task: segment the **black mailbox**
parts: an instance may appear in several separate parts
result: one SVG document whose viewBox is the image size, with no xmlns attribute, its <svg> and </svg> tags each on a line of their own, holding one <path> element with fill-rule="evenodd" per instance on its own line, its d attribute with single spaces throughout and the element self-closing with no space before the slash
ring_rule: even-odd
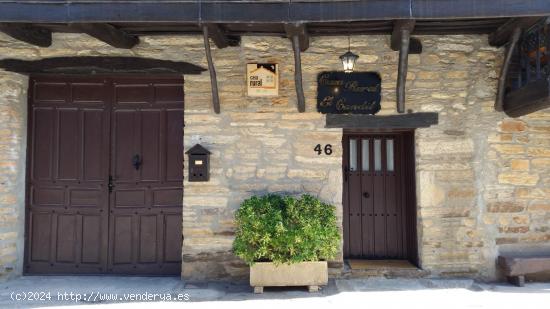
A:
<svg viewBox="0 0 550 309">
<path fill-rule="evenodd" d="M 199 144 L 196 144 L 190 149 L 185 153 L 189 155 L 189 173 L 188 180 L 191 182 L 203 182 L 209 180 L 209 155 L 211 154 L 209 151 Z"/>
</svg>

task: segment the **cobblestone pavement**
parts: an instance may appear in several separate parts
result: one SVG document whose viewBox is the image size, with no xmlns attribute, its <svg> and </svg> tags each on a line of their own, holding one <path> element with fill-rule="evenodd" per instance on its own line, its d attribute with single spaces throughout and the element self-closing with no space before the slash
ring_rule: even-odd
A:
<svg viewBox="0 0 550 309">
<path fill-rule="evenodd" d="M 530 283 L 521 289 L 505 284 L 491 284 L 477 283 L 471 280 L 413 279 L 385 279 L 381 278 L 363 279 L 333 280 L 318 293 L 308 293 L 305 288 L 266 288 L 265 293 L 260 295 L 253 294 L 251 288 L 244 284 L 205 283 L 197 284 L 186 284 L 178 278 L 89 276 L 28 276 L 0 283 L 0 308 L 76 307 L 129 308 L 240 308 L 316 308 L 350 306 L 361 308 L 442 308 L 446 309 L 453 308 L 550 308 L 550 283 Z"/>
</svg>

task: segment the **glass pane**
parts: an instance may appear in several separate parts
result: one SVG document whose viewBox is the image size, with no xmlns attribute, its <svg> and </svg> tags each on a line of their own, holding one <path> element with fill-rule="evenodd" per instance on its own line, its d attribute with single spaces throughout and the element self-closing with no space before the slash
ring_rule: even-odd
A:
<svg viewBox="0 0 550 309">
<path fill-rule="evenodd" d="M 386 150 L 387 154 L 386 158 L 387 162 L 387 171 L 394 171 L 394 143 L 393 139 L 388 139 L 386 142 Z"/>
<path fill-rule="evenodd" d="M 357 140 L 355 139 L 350 139 L 349 152 L 350 150 L 350 171 L 357 171 Z"/>
<path fill-rule="evenodd" d="M 381 140 L 379 139 L 375 139 L 374 142 L 374 167 L 375 171 L 381 171 Z"/>
<path fill-rule="evenodd" d="M 369 171 L 370 166 L 368 165 L 370 164 L 369 159 L 369 140 L 367 139 L 362 139 L 362 170 L 365 171 Z"/>
</svg>

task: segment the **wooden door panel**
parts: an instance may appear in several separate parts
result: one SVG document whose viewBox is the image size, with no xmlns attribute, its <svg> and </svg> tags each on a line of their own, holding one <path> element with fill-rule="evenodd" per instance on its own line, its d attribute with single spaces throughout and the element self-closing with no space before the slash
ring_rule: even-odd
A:
<svg viewBox="0 0 550 309">
<path fill-rule="evenodd" d="M 85 264 L 102 264 L 105 259 L 104 253 L 102 249 L 104 236 L 107 232 L 102 224 L 103 218 L 99 215 L 82 215 L 81 235 L 82 241 L 81 261 Z M 99 246 L 96 244 L 102 244 Z"/>
<path fill-rule="evenodd" d="M 181 213 L 169 213 L 162 216 L 163 222 L 162 228 L 162 233 L 164 237 L 164 241 L 160 248 L 163 258 L 163 263 L 170 263 L 177 264 L 181 263 L 181 246 L 183 245 L 181 236 L 182 234 L 182 217 Z"/>
<path fill-rule="evenodd" d="M 112 174 L 117 183 L 127 182 L 131 182 L 135 181 L 136 175 L 136 171 L 132 165 L 132 159 L 134 155 L 138 153 L 136 142 L 138 132 L 136 132 L 137 123 L 136 114 L 135 112 L 126 110 L 116 110 L 114 113 L 114 122 L 112 126 L 114 130 L 113 139 L 113 147 L 112 145 L 114 162 L 112 163 L 114 167 L 114 172 Z"/>
<path fill-rule="evenodd" d="M 110 248 L 113 253 L 113 260 L 110 267 L 114 273 L 122 273 L 130 271 L 137 274 L 179 274 L 181 259 L 181 215 L 183 191 L 183 88 L 175 80 L 157 81 L 146 83 L 129 79 L 114 80 L 116 96 L 114 106 L 116 115 L 113 119 L 112 146 L 112 170 L 114 187 L 111 196 L 111 213 L 115 216 L 124 216 L 124 220 L 112 220 L 113 224 L 117 225 L 120 235 L 114 235 Z M 165 214 L 173 212 L 180 221 L 176 225 L 173 220 L 165 221 Z M 171 261 L 166 261 L 165 254 L 170 254 Z M 138 158 L 139 165 L 134 165 L 134 157 Z M 119 237 L 124 237 L 124 241 L 117 241 Z M 171 225 L 168 231 L 167 223 Z"/>
<path fill-rule="evenodd" d="M 53 173 L 53 152 L 54 146 L 53 142 L 54 134 L 54 109 L 47 107 L 36 107 L 33 111 L 32 135 L 33 147 L 31 169 L 31 174 L 32 180 L 43 180 L 47 181 L 53 179 L 52 171 Z"/>
<path fill-rule="evenodd" d="M 27 218 L 26 273 L 113 273 L 136 274 L 181 274 L 181 217 L 183 190 L 183 84 L 181 79 L 74 77 L 43 77 L 31 77 L 29 113 L 29 161 L 27 193 Z M 133 159 L 137 153 L 142 164 L 136 170 Z M 113 179 L 112 194 L 109 185 L 110 175 Z"/>
<path fill-rule="evenodd" d="M 141 122 L 142 126 L 141 126 L 140 157 L 142 161 L 142 165 L 140 169 L 140 180 L 145 181 L 160 182 L 161 178 L 160 174 L 162 169 L 161 165 L 162 163 L 161 156 L 163 152 L 161 148 L 161 140 L 163 136 L 161 134 L 161 116 L 162 112 L 158 110 L 147 110 L 140 112 Z"/>
<path fill-rule="evenodd" d="M 29 106 L 29 163 L 27 191 L 27 217 L 26 272 L 37 273 L 96 273 L 105 271 L 107 263 L 107 233 L 98 232 L 108 229 L 108 154 L 110 118 L 107 81 L 97 78 L 62 77 L 58 78 L 38 77 L 30 80 L 31 99 Z M 85 80 L 96 87 L 94 91 L 82 92 L 75 85 L 81 83 Z"/>
<path fill-rule="evenodd" d="M 405 242 L 413 241 L 414 235 L 409 235 L 406 225 L 409 221 L 404 219 L 406 203 L 405 194 L 401 188 L 405 181 L 405 169 L 403 149 L 403 137 L 400 133 L 366 134 L 354 133 L 344 135 L 343 143 L 348 143 L 352 140 L 361 141 L 359 146 L 355 147 L 345 144 L 344 151 L 344 216 L 349 219 L 344 221 L 344 242 L 344 256 L 350 258 L 383 259 L 408 259 Z M 360 173 L 355 172 L 351 167 L 354 156 L 359 158 Z M 355 220 L 359 211 L 361 220 Z"/>
</svg>

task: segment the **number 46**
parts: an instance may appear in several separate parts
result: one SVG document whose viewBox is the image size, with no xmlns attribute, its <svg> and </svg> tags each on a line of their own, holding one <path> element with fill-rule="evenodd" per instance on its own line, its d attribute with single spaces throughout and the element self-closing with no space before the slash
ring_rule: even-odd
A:
<svg viewBox="0 0 550 309">
<path fill-rule="evenodd" d="M 321 147 L 322 147 L 321 144 L 317 144 L 314 149 L 314 151 L 316 151 L 318 155 L 321 155 L 322 151 L 323 153 L 324 151 L 325 155 L 331 155 L 333 151 L 332 150 L 332 146 L 331 144 L 327 144 L 325 145 L 323 151 Z"/>
</svg>

